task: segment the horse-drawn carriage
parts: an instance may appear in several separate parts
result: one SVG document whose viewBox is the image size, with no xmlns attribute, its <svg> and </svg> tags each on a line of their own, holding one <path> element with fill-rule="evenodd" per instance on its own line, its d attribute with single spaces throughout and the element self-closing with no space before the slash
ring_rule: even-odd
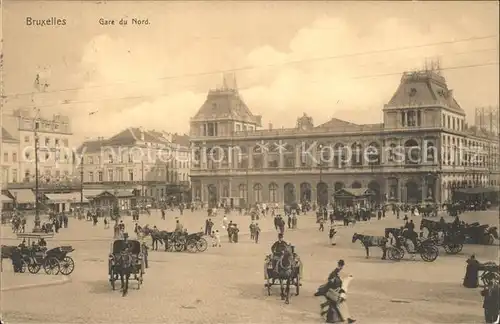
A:
<svg viewBox="0 0 500 324">
<path fill-rule="evenodd" d="M 25 272 L 27 269 L 30 273 L 34 274 L 38 273 L 42 267 L 46 274 L 56 275 L 60 273 L 64 275 L 70 275 L 74 270 L 75 264 L 73 259 L 67 254 L 75 250 L 70 246 L 62 246 L 54 248 L 48 250 L 46 246 L 45 238 L 52 238 L 54 234 L 26 233 L 18 233 L 16 238 L 23 239 L 23 242 L 18 246 L 2 246 L 2 252 L 9 250 L 10 252 L 10 257 L 19 258 L 21 263 L 20 272 Z M 35 238 L 39 242 L 32 242 Z"/>
<path fill-rule="evenodd" d="M 109 255 L 108 266 L 109 281 L 114 291 L 115 289 L 115 281 L 120 278 L 124 295 L 128 290 L 128 282 L 131 275 L 135 275 L 133 279 L 137 281 L 138 290 L 143 282 L 143 276 L 145 272 L 145 261 L 144 257 L 146 252 L 142 244 L 138 240 L 120 239 L 114 241 L 111 246 L 111 251 Z"/>
<path fill-rule="evenodd" d="M 385 238 L 390 239 L 391 245 L 387 249 L 387 255 L 390 260 L 400 261 L 405 255 L 405 251 L 409 253 L 418 253 L 424 261 L 428 262 L 432 262 L 436 260 L 439 254 L 439 251 L 436 245 L 434 240 L 430 239 L 416 239 L 416 246 L 414 246 L 414 251 L 409 251 L 407 244 L 408 237 L 405 233 L 405 231 L 397 228 L 385 228 Z"/>
<path fill-rule="evenodd" d="M 203 252 L 207 250 L 208 244 L 205 238 L 203 238 L 204 234 L 203 232 L 196 232 L 198 233 L 186 234 L 180 234 L 182 235 L 176 234 L 178 236 L 172 235 L 172 244 L 169 244 L 169 246 L 172 246 L 175 251 L 179 252 L 186 251 L 194 253 L 195 252 Z"/>
<path fill-rule="evenodd" d="M 290 286 L 295 286 L 296 290 L 296 295 L 299 295 L 303 271 L 302 268 L 302 263 L 298 255 L 294 251 L 294 247 L 291 246 L 279 255 L 267 255 L 265 259 L 264 270 L 265 287 L 267 288 L 268 297 L 271 295 L 271 287 L 275 285 L 278 280 L 281 290 L 281 298 L 287 304 L 289 303 L 290 295 Z"/>
</svg>

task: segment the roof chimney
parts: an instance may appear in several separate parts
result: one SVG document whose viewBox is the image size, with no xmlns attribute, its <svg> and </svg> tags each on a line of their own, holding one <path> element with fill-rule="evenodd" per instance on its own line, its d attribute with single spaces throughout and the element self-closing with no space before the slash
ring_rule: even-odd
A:
<svg viewBox="0 0 500 324">
<path fill-rule="evenodd" d="M 271 123 L 269 123 L 269 130 L 272 130 L 273 128 L 273 124 Z"/>
</svg>

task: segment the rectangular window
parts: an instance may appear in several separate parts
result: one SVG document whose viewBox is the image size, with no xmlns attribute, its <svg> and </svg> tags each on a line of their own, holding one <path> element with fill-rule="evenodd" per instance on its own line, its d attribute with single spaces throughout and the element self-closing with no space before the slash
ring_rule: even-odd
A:
<svg viewBox="0 0 500 324">
<path fill-rule="evenodd" d="M 3 158 L 4 162 L 7 163 L 8 161 L 8 153 L 4 153 Z"/>
<path fill-rule="evenodd" d="M 104 172 L 100 171 L 98 173 L 98 181 L 101 182 L 103 181 L 103 173 Z"/>
<path fill-rule="evenodd" d="M 108 172 L 108 181 L 110 181 L 110 182 L 114 181 L 114 174 L 112 169 L 109 169 Z"/>
<path fill-rule="evenodd" d="M 17 153 L 13 153 L 12 158 L 13 162 L 17 162 Z"/>
<path fill-rule="evenodd" d="M 134 181 L 134 174 L 133 170 L 129 170 L 129 181 Z"/>
<path fill-rule="evenodd" d="M 24 138 L 24 142 L 27 143 L 31 142 L 30 141 L 30 137 L 29 136 L 25 136 Z"/>
<path fill-rule="evenodd" d="M 89 182 L 92 182 L 90 183 L 94 182 L 94 176 L 93 172 L 89 172 Z"/>
</svg>

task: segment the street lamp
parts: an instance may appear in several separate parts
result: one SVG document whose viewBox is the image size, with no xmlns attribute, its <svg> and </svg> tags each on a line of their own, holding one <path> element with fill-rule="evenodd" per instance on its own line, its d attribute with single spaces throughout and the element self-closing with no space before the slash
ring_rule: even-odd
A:
<svg viewBox="0 0 500 324">
<path fill-rule="evenodd" d="M 38 135 L 39 123 L 35 117 L 35 126 L 34 130 L 35 144 L 35 218 L 34 229 L 39 229 L 41 224 L 40 220 L 39 205 L 39 160 L 38 156 L 39 146 L 39 137 Z"/>
</svg>

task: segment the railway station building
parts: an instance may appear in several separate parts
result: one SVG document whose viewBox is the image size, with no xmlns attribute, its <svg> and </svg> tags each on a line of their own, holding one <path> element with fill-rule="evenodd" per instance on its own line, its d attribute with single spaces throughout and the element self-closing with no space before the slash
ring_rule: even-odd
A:
<svg viewBox="0 0 500 324">
<path fill-rule="evenodd" d="M 360 125 L 334 118 L 320 125 L 315 125 L 312 117 L 305 114 L 298 117 L 296 128 L 262 129 L 262 117 L 253 114 L 240 96 L 237 89 L 226 88 L 210 90 L 200 109 L 190 121 L 190 138 L 192 149 L 191 177 L 192 197 L 212 205 L 224 199 L 234 202 L 291 204 L 308 201 L 324 205 L 332 200 L 333 193 L 342 188 L 367 188 L 373 192 L 373 200 L 380 203 L 387 202 L 418 203 L 432 202 L 443 203 L 450 200 L 454 192 L 462 188 L 499 186 L 500 180 L 498 135 L 467 124 L 465 112 L 456 100 L 444 77 L 436 71 L 403 72 L 400 83 L 389 101 L 382 107 L 383 119 L 381 123 Z"/>
</svg>

